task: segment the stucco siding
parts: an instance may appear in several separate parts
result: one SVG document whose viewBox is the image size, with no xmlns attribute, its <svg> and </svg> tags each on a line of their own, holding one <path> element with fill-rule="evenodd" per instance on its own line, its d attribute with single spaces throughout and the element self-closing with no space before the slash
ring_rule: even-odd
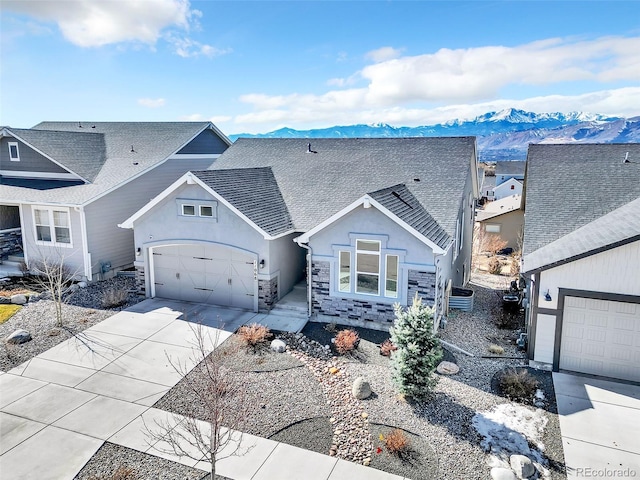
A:
<svg viewBox="0 0 640 480">
<path fill-rule="evenodd" d="M 488 237 L 498 237 L 502 240 L 507 242 L 506 246 L 514 249 L 514 251 L 521 248 L 522 244 L 522 234 L 524 226 L 524 212 L 521 210 L 514 210 L 514 211 L 481 221 L 480 223 L 483 230 L 487 224 L 494 225 L 500 225 L 500 233 L 490 233 L 485 231 L 484 234 Z"/>
<path fill-rule="evenodd" d="M 306 250 L 301 247 L 292 240 L 301 234 L 294 233 L 268 242 L 269 250 L 268 260 L 271 265 L 265 265 L 265 269 L 272 274 L 279 272 L 278 294 L 280 298 L 285 295 L 292 289 L 295 284 L 304 279 L 304 274 L 306 263 Z"/>
<path fill-rule="evenodd" d="M 404 262 L 425 265 L 434 265 L 433 251 L 425 244 L 399 225 L 374 208 L 365 208 L 360 206 L 323 230 L 312 236 L 309 243 L 313 250 L 313 255 L 324 256 L 334 256 L 334 245 L 343 245 L 348 246 L 351 242 L 350 235 L 359 234 L 388 235 L 387 248 L 405 250 Z"/>
<path fill-rule="evenodd" d="M 117 225 L 125 220 L 187 171 L 207 168 L 213 162 L 210 160 L 179 159 L 181 160 L 170 160 L 105 196 L 91 203 L 85 207 L 89 251 L 91 255 L 93 276 L 100 273 L 101 265 L 106 262 L 110 263 L 113 270 L 132 265 L 135 257 L 133 233 L 130 229 L 121 229 Z"/>
<path fill-rule="evenodd" d="M 8 137 L 3 137 L 0 141 L 0 170 L 10 172 L 26 172 L 49 173 L 59 173 L 68 174 L 68 171 L 37 152 L 22 142 L 14 138 Z M 10 161 L 9 150 L 8 144 L 11 142 L 18 143 L 19 157 L 19 161 Z"/>
<path fill-rule="evenodd" d="M 557 309 L 558 301 L 558 289 L 562 288 L 633 295 L 640 295 L 640 276 L 637 269 L 640 264 L 640 240 L 632 243 L 603 252 L 541 272 L 540 287 L 540 294 L 538 300 L 539 307 Z M 543 297 L 548 289 L 553 300 L 547 302 Z"/>
<path fill-rule="evenodd" d="M 210 129 L 206 129 L 179 151 L 176 153 L 181 154 L 222 154 L 228 147 L 227 143 L 220 138 L 217 134 Z"/>
</svg>

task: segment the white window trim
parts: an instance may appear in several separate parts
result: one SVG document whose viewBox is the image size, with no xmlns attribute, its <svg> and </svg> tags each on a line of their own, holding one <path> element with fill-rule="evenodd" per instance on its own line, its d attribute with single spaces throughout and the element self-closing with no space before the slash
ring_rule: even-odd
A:
<svg viewBox="0 0 640 480">
<path fill-rule="evenodd" d="M 353 289 L 353 269 L 352 252 L 348 250 L 339 250 L 338 252 L 337 275 L 338 273 L 337 284 L 337 291 L 341 293 L 351 293 Z M 349 271 L 348 269 L 349 277 L 349 283 L 346 290 L 342 290 L 341 277 L 341 264 L 342 266 L 341 258 L 342 254 L 348 255 L 349 261 Z"/>
<path fill-rule="evenodd" d="M 384 298 L 399 298 L 400 276 L 400 257 L 395 254 L 385 254 L 384 289 Z M 389 257 L 396 257 L 396 290 L 395 295 L 387 295 L 387 281 L 389 280 L 388 275 L 388 261 Z"/>
<path fill-rule="evenodd" d="M 484 228 L 485 232 L 490 233 L 501 233 L 501 224 L 490 223 L 486 223 Z"/>
<path fill-rule="evenodd" d="M 214 207 L 211 205 L 204 205 L 200 204 L 202 205 L 198 205 L 198 213 L 200 217 L 209 218 L 213 218 L 214 216 Z M 202 210 L 203 212 L 203 208 L 207 208 L 211 209 L 211 215 L 203 215 Z"/>
<path fill-rule="evenodd" d="M 187 217 L 195 217 L 196 215 L 196 205 L 194 204 L 183 203 L 182 205 L 181 203 L 181 215 Z M 191 214 L 185 213 L 185 207 L 192 207 L 194 212 L 195 213 Z"/>
<path fill-rule="evenodd" d="M 57 208 L 41 206 L 33 206 L 31 209 L 33 229 L 34 239 L 36 245 L 47 246 L 52 247 L 73 248 L 73 237 L 71 223 L 71 217 L 69 208 L 65 207 L 57 207 Z M 54 211 L 63 212 L 67 214 L 69 225 L 68 224 L 69 236 L 69 243 L 59 242 L 56 241 L 56 236 L 54 218 L 53 213 Z M 48 241 L 38 240 L 37 226 L 36 222 L 35 211 L 37 210 L 46 211 L 49 218 L 49 227 L 52 240 Z"/>
<path fill-rule="evenodd" d="M 21 161 L 20 160 L 19 146 L 18 142 L 7 142 L 9 153 L 9 157 L 10 161 L 17 162 Z M 13 147 L 15 147 L 17 155 L 17 157 L 13 157 L 11 153 L 12 146 Z"/>
</svg>

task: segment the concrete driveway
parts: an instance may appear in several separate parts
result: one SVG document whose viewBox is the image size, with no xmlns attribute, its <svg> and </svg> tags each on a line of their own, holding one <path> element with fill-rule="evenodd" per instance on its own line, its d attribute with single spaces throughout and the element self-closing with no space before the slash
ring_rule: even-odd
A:
<svg viewBox="0 0 640 480">
<path fill-rule="evenodd" d="M 640 386 L 601 380 L 575 374 L 553 373 L 554 383 L 568 479 L 601 478 L 627 478 L 640 477 Z"/>
</svg>

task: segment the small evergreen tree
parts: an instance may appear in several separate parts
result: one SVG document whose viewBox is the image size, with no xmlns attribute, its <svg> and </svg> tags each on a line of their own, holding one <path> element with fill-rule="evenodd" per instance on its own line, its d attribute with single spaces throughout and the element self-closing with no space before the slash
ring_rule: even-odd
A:
<svg viewBox="0 0 640 480">
<path fill-rule="evenodd" d="M 433 332 L 433 308 L 423 305 L 420 297 L 416 294 L 410 307 L 404 308 L 399 304 L 394 304 L 395 320 L 394 325 L 390 330 L 392 343 L 398 347 L 391 355 L 392 365 L 392 379 L 400 393 L 418 400 L 427 398 L 437 383 L 437 378 L 433 374 L 443 355 L 439 340 Z"/>
</svg>

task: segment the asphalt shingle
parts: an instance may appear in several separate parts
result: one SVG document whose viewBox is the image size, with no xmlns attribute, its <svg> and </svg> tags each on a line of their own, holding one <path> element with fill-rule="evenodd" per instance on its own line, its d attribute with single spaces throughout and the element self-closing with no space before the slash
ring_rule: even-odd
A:
<svg viewBox="0 0 640 480">
<path fill-rule="evenodd" d="M 293 223 L 272 171 L 269 167 L 256 168 L 196 171 L 192 173 L 219 194 L 263 230 L 271 235 L 277 235 L 293 230 Z"/>
<path fill-rule="evenodd" d="M 401 184 L 410 185 L 410 193 L 450 238 L 455 235 L 457 214 L 475 151 L 475 137 L 448 137 L 444 138 L 324 139 L 239 139 L 212 165 L 211 169 L 270 167 L 289 211 L 294 228 L 306 232 L 352 203 L 365 194 Z"/>
<path fill-rule="evenodd" d="M 640 144 L 577 144 L 541 145 L 529 145 L 527 161 L 525 196 L 525 225 L 523 254 L 528 255 L 640 197 Z M 621 223 L 608 225 L 612 229 L 623 227 Z M 628 157 L 628 163 L 623 162 Z"/>
</svg>

